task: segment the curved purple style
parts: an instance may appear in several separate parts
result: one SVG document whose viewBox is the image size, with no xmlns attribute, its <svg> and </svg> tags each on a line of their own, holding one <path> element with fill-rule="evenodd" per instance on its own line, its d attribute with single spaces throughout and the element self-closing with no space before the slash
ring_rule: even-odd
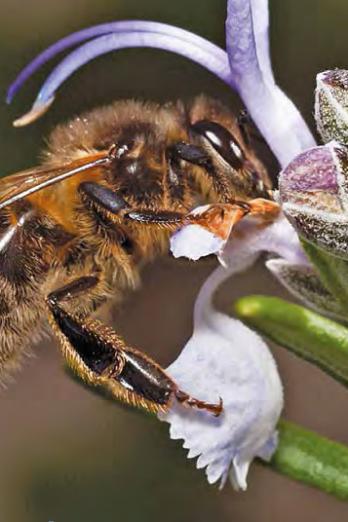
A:
<svg viewBox="0 0 348 522">
<path fill-rule="evenodd" d="M 226 52 L 205 40 L 205 46 L 198 45 L 192 42 L 188 42 L 175 36 L 145 31 L 128 31 L 130 32 L 112 33 L 94 39 L 78 48 L 67 56 L 53 71 L 45 81 L 30 111 L 14 122 L 14 126 L 22 126 L 32 122 L 44 113 L 53 102 L 56 90 L 72 73 L 91 60 L 108 52 L 125 48 L 146 47 L 156 48 L 177 53 L 198 63 L 230 85 L 231 81 L 228 59 Z"/>
<path fill-rule="evenodd" d="M 95 37 L 112 33 L 135 32 L 149 32 L 161 34 L 178 38 L 190 44 L 191 43 L 211 51 L 215 50 L 218 55 L 222 51 L 219 47 L 194 33 L 171 25 L 152 21 L 132 20 L 124 20 L 114 22 L 96 25 L 73 33 L 61 39 L 46 49 L 27 65 L 19 74 L 8 89 L 6 99 L 7 103 L 11 103 L 14 97 L 26 81 L 31 76 L 46 63 L 57 55 L 65 50 Z"/>
<path fill-rule="evenodd" d="M 84 44 L 67 56 L 53 71 L 48 77 L 43 85 L 37 98 L 37 102 L 44 103 L 51 99 L 58 88 L 66 79 L 83 65 L 97 57 L 112 51 L 128 48 L 141 47 L 157 48 L 163 50 L 174 52 L 190 59 L 200 64 L 212 72 L 222 80 L 230 85 L 230 73 L 227 54 L 223 50 L 216 47 L 212 48 L 202 47 L 192 42 L 189 45 L 180 38 L 163 34 L 141 31 L 129 31 L 131 32 L 113 33 L 96 38 L 90 42 Z"/>
<path fill-rule="evenodd" d="M 76 32 L 52 45 L 42 53 L 23 70 L 9 88 L 7 98 L 9 102 L 28 78 L 47 61 L 62 51 L 87 40 L 92 39 L 87 43 L 83 44 L 65 58 L 53 71 L 44 83 L 30 111 L 13 123 L 17 126 L 22 126 L 32 122 L 44 113 L 53 101 L 56 90 L 68 77 L 80 67 L 100 55 L 116 50 L 134 47 L 149 47 L 174 52 L 200 64 L 237 91 L 240 95 L 254 121 L 283 167 L 297 154 L 303 150 L 314 146 L 315 142 L 302 117 L 294 105 L 275 83 L 270 60 L 268 32 L 269 28 L 268 5 L 267 0 L 227 0 L 226 43 L 227 53 L 216 45 L 193 33 L 170 25 L 147 21 L 122 21 L 99 25 Z"/>
</svg>

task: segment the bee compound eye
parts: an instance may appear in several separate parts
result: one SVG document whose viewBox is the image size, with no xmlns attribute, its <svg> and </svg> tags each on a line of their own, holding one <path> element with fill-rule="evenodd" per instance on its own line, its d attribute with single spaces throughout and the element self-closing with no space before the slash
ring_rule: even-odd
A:
<svg viewBox="0 0 348 522">
<path fill-rule="evenodd" d="M 245 158 L 244 154 L 238 142 L 232 135 L 228 129 L 215 122 L 207 120 L 200 120 L 191 126 L 191 130 L 195 133 L 198 134 L 208 141 L 220 156 L 230 165 L 235 169 L 240 169 L 243 165 Z"/>
</svg>

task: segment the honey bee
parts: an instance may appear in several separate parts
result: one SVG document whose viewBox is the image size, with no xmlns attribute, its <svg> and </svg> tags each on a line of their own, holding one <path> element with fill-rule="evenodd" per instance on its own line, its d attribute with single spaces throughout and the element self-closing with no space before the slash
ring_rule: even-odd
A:
<svg viewBox="0 0 348 522">
<path fill-rule="evenodd" d="M 48 323 L 56 337 L 64 358 L 71 369 L 89 385 L 103 387 L 115 398 L 153 412 L 167 411 L 174 399 L 189 407 L 204 409 L 218 416 L 222 410 L 222 403 L 210 404 L 190 396 L 180 389 L 158 364 L 139 350 L 129 346 L 111 328 L 95 318 L 105 303 L 118 303 L 125 291 L 137 287 L 139 280 L 139 270 L 145 262 L 168 251 L 169 235 L 188 221 L 191 210 L 201 201 L 231 206 L 239 210 L 238 219 L 249 213 L 270 213 L 277 207 L 270 197 L 271 183 L 265 168 L 256 156 L 232 113 L 216 101 L 200 95 L 190 103 L 175 102 L 162 105 L 129 100 L 116 102 L 110 106 L 96 109 L 56 128 L 51 135 L 41 166 L 0 179 L 0 375 L 3 379 L 19 362 L 27 347 L 32 344 Z"/>
</svg>

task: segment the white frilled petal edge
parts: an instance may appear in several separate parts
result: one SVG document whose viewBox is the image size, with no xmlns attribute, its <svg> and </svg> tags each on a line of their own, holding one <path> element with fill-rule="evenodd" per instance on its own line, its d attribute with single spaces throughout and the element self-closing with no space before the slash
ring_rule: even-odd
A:
<svg viewBox="0 0 348 522">
<path fill-rule="evenodd" d="M 229 474 L 235 488 L 245 490 L 247 486 L 246 479 L 250 463 L 257 456 L 269 460 L 276 447 L 276 426 L 283 404 L 282 387 L 274 361 L 264 342 L 254 333 L 238 321 L 216 311 L 211 311 L 207 322 L 197 322 L 192 336 L 177 359 L 167 370 L 183 390 L 206 401 L 215 402 L 222 398 L 224 411 L 218 419 L 208 413 L 185 408 L 176 403 L 166 416 L 161 414 L 160 418 L 170 423 L 170 435 L 172 439 L 184 439 L 183 447 L 188 450 L 188 458 L 198 457 L 197 468 L 206 468 L 206 473 L 209 483 L 214 483 L 220 479 L 223 487 Z"/>
<path fill-rule="evenodd" d="M 209 483 L 214 483 L 220 479 L 223 486 L 229 473 L 234 488 L 245 490 L 247 486 L 246 479 L 250 463 L 257 456 L 268 459 L 276 448 L 276 435 L 275 426 L 282 408 L 282 387 L 273 359 L 264 342 L 255 334 L 238 321 L 216 311 L 212 311 L 208 322 L 196 324 L 194 332 L 178 359 L 166 371 L 173 377 L 182 389 L 206 401 L 217 402 L 222 397 L 224 410 L 221 416 L 217 418 L 205 412 L 192 410 L 175 404 L 168 414 L 160 417 L 170 423 L 170 435 L 172 439 L 184 439 L 184 448 L 189 449 L 188 458 L 198 457 L 197 468 L 205 468 Z"/>
<path fill-rule="evenodd" d="M 167 370 L 183 390 L 203 400 L 217 403 L 220 396 L 223 400 L 224 411 L 221 417 L 215 418 L 206 413 L 187 409 L 176 403 L 167 415 L 160 415 L 161 419 L 170 423 L 170 436 L 174 439 L 183 439 L 189 458 L 198 457 L 197 468 L 206 467 L 207 480 L 212 484 L 220 479 L 222 487 L 229 475 L 232 483 L 236 489 L 246 489 L 246 478 L 250 464 L 256 456 L 268 460 L 276 448 L 276 427 L 283 405 L 282 387 L 274 360 L 267 346 L 260 337 L 237 320 L 215 310 L 212 305 L 212 298 L 217 287 L 226 279 L 250 267 L 261 253 L 267 250 L 293 263 L 306 263 L 306 259 L 301 249 L 296 232 L 282 215 L 272 224 L 263 227 L 253 218 L 238 224 L 232 237 L 220 252 L 222 245 L 214 237 L 207 241 L 208 230 L 197 231 L 193 243 L 189 224 L 171 238 L 171 247 L 177 256 L 194 257 L 215 253 L 222 257 L 223 265 L 216 269 L 202 287 L 195 306 L 193 334 L 178 358 Z M 216 240 L 217 250 L 212 251 Z"/>
</svg>

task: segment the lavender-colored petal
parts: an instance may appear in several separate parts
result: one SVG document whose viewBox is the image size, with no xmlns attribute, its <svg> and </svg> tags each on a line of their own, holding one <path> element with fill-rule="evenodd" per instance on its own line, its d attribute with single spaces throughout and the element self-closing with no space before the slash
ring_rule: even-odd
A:
<svg viewBox="0 0 348 522">
<path fill-rule="evenodd" d="M 282 166 L 286 165 L 293 157 L 304 149 L 314 146 L 315 141 L 301 115 L 294 105 L 275 83 L 270 62 L 268 36 L 268 0 L 229 0 L 226 24 L 226 45 L 229 56 L 233 85 L 238 91 L 255 123 L 273 151 Z"/>
<path fill-rule="evenodd" d="M 279 441 L 279 435 L 278 431 L 275 431 L 273 435 L 260 450 L 258 456 L 259 457 L 265 461 L 269 462 L 271 459 L 277 448 Z"/>
<path fill-rule="evenodd" d="M 43 108 L 54 99 L 55 92 L 66 79 L 83 65 L 97 57 L 112 51 L 128 48 L 145 47 L 156 48 L 177 53 L 198 63 L 209 70 L 225 82 L 230 84 L 230 71 L 226 53 L 222 50 L 207 41 L 205 48 L 195 43 L 190 43 L 175 36 L 151 32 L 131 31 L 133 32 L 113 33 L 99 37 L 81 46 L 66 57 L 53 71 L 45 81 L 31 111 L 14 123 L 19 126 L 30 123 Z"/>
<path fill-rule="evenodd" d="M 268 0 L 229 0 L 227 4 L 226 35 L 226 47 L 228 51 L 231 62 L 231 66 L 239 82 L 246 75 L 254 76 L 256 74 L 265 81 L 274 82 L 273 74 L 270 57 L 269 40 L 269 23 Z"/>
<path fill-rule="evenodd" d="M 162 34 L 178 38 L 190 44 L 191 43 L 207 49 L 210 52 L 214 47 L 217 52 L 221 52 L 221 49 L 203 38 L 189 31 L 167 24 L 149 21 L 135 20 L 124 20 L 114 22 L 96 25 L 73 33 L 61 39 L 46 49 L 41 53 L 22 70 L 8 89 L 6 100 L 9 104 L 18 91 L 26 81 L 30 77 L 40 68 L 46 63 L 60 53 L 82 42 L 89 40 L 98 36 L 112 33 L 133 32 L 148 32 Z"/>
</svg>

